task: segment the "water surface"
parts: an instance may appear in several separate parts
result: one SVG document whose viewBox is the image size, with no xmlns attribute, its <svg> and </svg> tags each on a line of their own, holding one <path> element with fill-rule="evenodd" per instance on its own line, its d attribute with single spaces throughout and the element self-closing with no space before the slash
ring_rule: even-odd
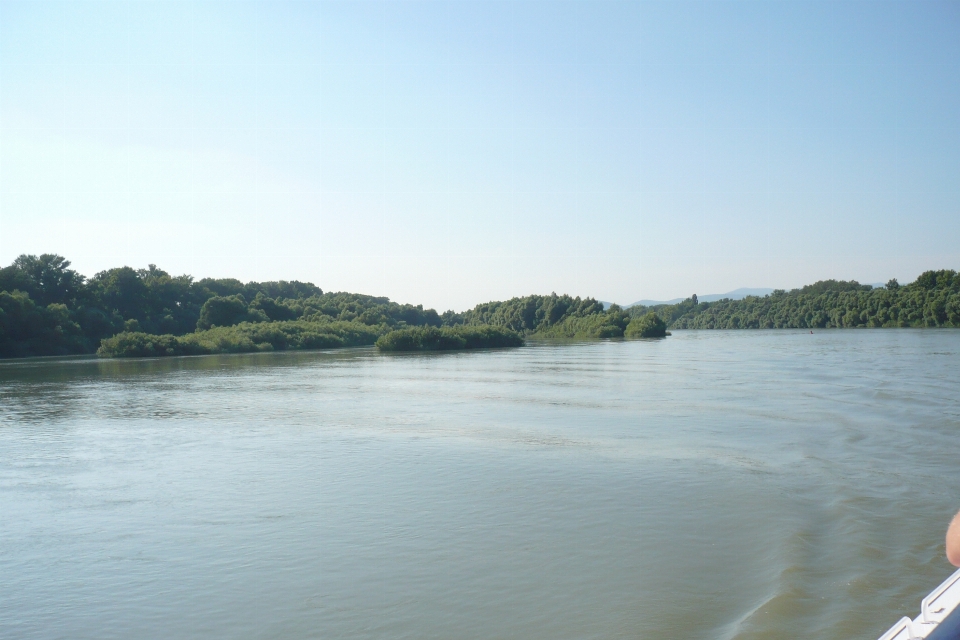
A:
<svg viewBox="0 0 960 640">
<path fill-rule="evenodd" d="M 8 638 L 738 638 L 875 638 L 903 614 L 917 615 L 920 598 L 952 572 L 942 556 L 944 527 L 960 502 L 960 331 L 838 330 L 812 334 L 792 331 L 680 332 L 665 340 L 563 344 L 538 343 L 516 350 L 424 355 L 380 355 L 373 349 L 140 360 L 48 359 L 0 363 L 0 637 Z"/>
</svg>

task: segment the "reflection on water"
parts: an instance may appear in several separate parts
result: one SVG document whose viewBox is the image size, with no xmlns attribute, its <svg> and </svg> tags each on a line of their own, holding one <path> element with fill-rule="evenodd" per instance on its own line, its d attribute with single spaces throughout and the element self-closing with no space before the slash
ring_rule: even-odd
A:
<svg viewBox="0 0 960 640">
<path fill-rule="evenodd" d="M 514 351 L 382 356 L 372 349 L 135 360 L 44 359 L 0 364 L 0 637 L 33 638 L 502 637 L 875 638 L 950 572 L 941 550 L 944 527 L 960 503 L 959 331 L 677 332 L 670 340 L 571 344 L 537 343 Z"/>
</svg>

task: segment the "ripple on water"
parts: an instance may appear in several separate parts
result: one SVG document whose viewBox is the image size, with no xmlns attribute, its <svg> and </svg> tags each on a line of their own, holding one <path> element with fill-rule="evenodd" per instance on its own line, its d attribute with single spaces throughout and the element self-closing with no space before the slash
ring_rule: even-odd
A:
<svg viewBox="0 0 960 640">
<path fill-rule="evenodd" d="M 942 558 L 942 532 L 960 494 L 959 332 L 885 330 L 798 332 L 677 332 L 669 340 L 534 344 L 514 350 L 395 357 L 365 349 L 144 360 L 48 359 L 0 363 L 0 637 L 335 637 L 584 638 L 588 637 L 765 638 L 875 638 L 951 571 Z"/>
</svg>

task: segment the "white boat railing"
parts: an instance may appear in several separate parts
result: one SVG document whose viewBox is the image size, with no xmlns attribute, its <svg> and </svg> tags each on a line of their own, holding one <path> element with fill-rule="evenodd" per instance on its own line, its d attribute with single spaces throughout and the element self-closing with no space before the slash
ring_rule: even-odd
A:
<svg viewBox="0 0 960 640">
<path fill-rule="evenodd" d="M 960 570 L 959 569 L 921 601 L 921 613 L 915 618 L 904 617 L 879 638 L 879 640 L 921 640 L 927 638 L 947 616 L 949 616 L 960 603 Z"/>
</svg>

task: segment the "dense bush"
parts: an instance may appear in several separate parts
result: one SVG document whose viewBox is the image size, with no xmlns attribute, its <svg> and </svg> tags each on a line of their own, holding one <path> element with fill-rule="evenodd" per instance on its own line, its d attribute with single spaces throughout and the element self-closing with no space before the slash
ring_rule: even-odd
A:
<svg viewBox="0 0 960 640">
<path fill-rule="evenodd" d="M 97 352 L 101 357 L 147 357 L 193 355 L 202 354 L 211 352 L 195 342 L 173 335 L 156 335 L 139 332 L 123 332 L 110 338 L 103 340 Z"/>
<path fill-rule="evenodd" d="M 598 338 L 621 337 L 630 318 L 617 304 L 605 311 L 602 303 L 592 298 L 573 298 L 567 295 L 558 296 L 554 293 L 548 296 L 533 295 L 522 298 L 516 298 L 503 302 L 489 302 L 462 313 L 447 312 L 442 315 L 445 326 L 466 326 L 489 325 L 505 327 L 519 333 L 538 337 L 561 338 Z"/>
<path fill-rule="evenodd" d="M 218 327 L 183 336 L 165 335 L 153 335 L 140 332 L 124 332 L 103 341 L 97 353 L 102 357 L 143 357 L 221 353 L 233 353 L 296 349 L 315 349 L 370 345 L 385 331 L 386 327 L 372 327 L 354 322 L 321 322 L 287 321 L 268 323 L 244 323 L 229 327 Z"/>
<path fill-rule="evenodd" d="M 629 338 L 657 338 L 667 336 L 666 323 L 654 312 L 649 312 L 643 316 L 633 318 L 627 326 L 623 334 Z"/>
<path fill-rule="evenodd" d="M 484 326 L 436 327 L 416 327 L 391 331 L 377 340 L 376 345 L 381 351 L 423 351 L 511 347 L 523 346 L 524 339 L 516 332 L 502 327 Z"/>
<path fill-rule="evenodd" d="M 543 327 L 534 334 L 538 337 L 586 339 L 622 337 L 630 317 L 618 307 L 614 306 L 609 311 L 596 313 L 585 316 L 568 317 L 557 323 L 549 326 Z"/>
</svg>

